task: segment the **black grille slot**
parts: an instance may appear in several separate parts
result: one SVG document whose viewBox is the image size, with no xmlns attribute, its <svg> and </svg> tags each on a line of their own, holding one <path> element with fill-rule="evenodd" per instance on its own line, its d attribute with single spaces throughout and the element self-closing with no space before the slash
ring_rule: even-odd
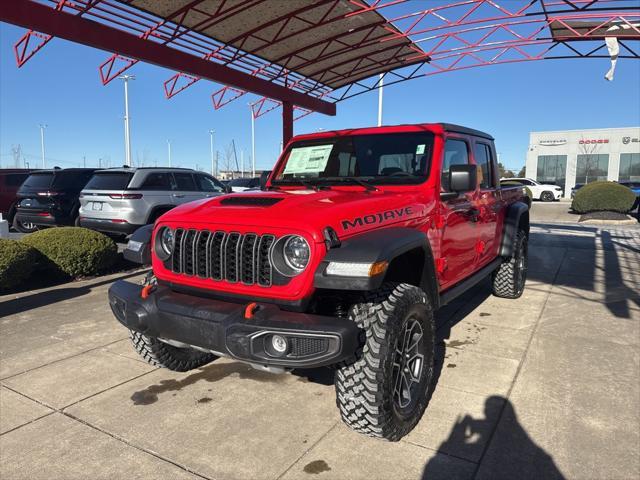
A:
<svg viewBox="0 0 640 480">
<path fill-rule="evenodd" d="M 174 248 L 172 258 L 172 270 L 177 273 L 182 273 L 182 241 L 184 233 L 184 229 L 177 229 L 175 233 L 174 244 Z"/>
<path fill-rule="evenodd" d="M 272 281 L 272 269 L 269 252 L 275 240 L 275 237 L 271 235 L 265 235 L 260 238 L 257 255 L 257 268 L 258 274 L 257 283 L 262 286 L 270 286 Z"/>
<path fill-rule="evenodd" d="M 195 250 L 196 230 L 188 230 L 184 236 L 182 241 L 183 245 L 182 249 L 183 261 L 183 273 L 190 275 L 194 275 L 194 258 Z"/>
<path fill-rule="evenodd" d="M 256 268 L 256 258 L 255 253 L 257 236 L 254 234 L 248 234 L 244 236 L 241 246 L 240 254 L 241 266 L 240 264 L 241 273 L 241 281 L 247 284 L 251 284 L 255 283 L 255 277 L 254 273 Z"/>
<path fill-rule="evenodd" d="M 209 276 L 215 280 L 222 280 L 223 276 L 222 261 L 222 247 L 225 237 L 225 233 L 218 231 L 212 235 L 208 250 L 209 252 Z"/>
<path fill-rule="evenodd" d="M 210 235 L 210 232 L 206 231 L 201 231 L 198 235 L 196 241 L 196 275 L 203 277 L 208 277 L 207 266 L 207 246 Z"/>
<path fill-rule="evenodd" d="M 320 337 L 291 337 L 291 349 L 288 357 L 305 357 L 313 355 L 317 355 L 326 352 L 328 349 L 328 339 Z"/>
<path fill-rule="evenodd" d="M 239 266 L 238 249 L 239 251 L 240 241 L 241 237 L 239 233 L 233 232 L 228 235 L 224 246 L 225 260 L 224 266 L 225 268 L 225 277 L 228 282 L 237 282 L 239 276 L 238 272 Z"/>
<path fill-rule="evenodd" d="M 219 203 L 226 206 L 230 205 L 235 206 L 259 206 L 268 207 L 273 205 L 284 199 L 275 197 L 255 196 L 253 197 L 235 196 L 224 197 Z"/>
<path fill-rule="evenodd" d="M 175 241 L 174 252 L 170 263 L 172 272 L 212 279 L 217 281 L 224 280 L 231 282 L 241 282 L 248 285 L 270 286 L 272 281 L 272 267 L 270 261 L 270 250 L 276 240 L 273 235 L 260 236 L 254 233 L 242 234 L 236 232 L 228 233 L 220 231 L 211 232 L 206 230 L 201 231 L 177 229 L 175 235 Z"/>
</svg>

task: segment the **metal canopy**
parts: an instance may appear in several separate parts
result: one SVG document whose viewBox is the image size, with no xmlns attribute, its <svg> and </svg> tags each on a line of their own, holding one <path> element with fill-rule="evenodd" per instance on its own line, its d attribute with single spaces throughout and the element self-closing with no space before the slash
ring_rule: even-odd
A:
<svg viewBox="0 0 640 480">
<path fill-rule="evenodd" d="M 254 55 L 332 89 L 336 89 L 364 78 L 415 63 L 408 59 L 419 55 L 424 62 L 424 52 L 405 36 L 374 9 L 364 11 L 361 3 L 348 0 L 287 0 L 247 1 L 205 0 L 194 2 L 190 0 L 125 0 L 120 3 L 125 3 L 162 18 L 178 18 L 181 26 L 242 51 L 234 60 Z"/>
</svg>

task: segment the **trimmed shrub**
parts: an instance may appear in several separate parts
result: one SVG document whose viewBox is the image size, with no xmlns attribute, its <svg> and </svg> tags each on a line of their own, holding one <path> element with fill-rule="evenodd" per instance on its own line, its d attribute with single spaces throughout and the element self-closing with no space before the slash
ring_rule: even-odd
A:
<svg viewBox="0 0 640 480">
<path fill-rule="evenodd" d="M 0 291 L 12 289 L 17 286 L 29 277 L 34 269 L 38 256 L 38 252 L 33 248 L 16 240 L 4 239 L 0 239 Z"/>
<path fill-rule="evenodd" d="M 597 181 L 584 186 L 577 191 L 573 200 L 571 208 L 578 213 L 585 213 L 599 211 L 610 211 L 624 213 L 628 212 L 634 204 L 636 196 L 629 188 L 614 182 L 601 181 Z"/>
<path fill-rule="evenodd" d="M 37 250 L 48 260 L 50 265 L 67 276 L 74 277 L 94 275 L 111 267 L 117 258 L 117 248 L 113 240 L 101 233 L 84 228 L 76 227 L 61 227 L 41 230 L 23 237 L 21 241 Z"/>
</svg>

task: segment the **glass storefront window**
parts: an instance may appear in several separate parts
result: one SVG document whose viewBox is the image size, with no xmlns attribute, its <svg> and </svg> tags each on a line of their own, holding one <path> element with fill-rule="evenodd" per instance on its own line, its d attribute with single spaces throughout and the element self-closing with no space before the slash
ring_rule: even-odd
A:
<svg viewBox="0 0 640 480">
<path fill-rule="evenodd" d="M 622 153 L 620 157 L 619 181 L 640 181 L 640 153 Z"/>
<path fill-rule="evenodd" d="M 558 185 L 564 189 L 565 185 L 566 174 L 567 156 L 565 155 L 543 155 L 538 156 L 537 169 L 537 176 L 536 180 L 541 183 Z"/>
<path fill-rule="evenodd" d="M 607 181 L 609 157 L 609 154 L 579 154 L 577 157 L 576 180 L 576 184 L 585 184 L 597 181 Z"/>
</svg>

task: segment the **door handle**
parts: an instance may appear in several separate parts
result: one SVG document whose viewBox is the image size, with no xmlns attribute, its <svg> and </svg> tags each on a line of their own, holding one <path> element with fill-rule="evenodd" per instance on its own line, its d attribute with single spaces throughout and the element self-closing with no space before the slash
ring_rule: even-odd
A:
<svg viewBox="0 0 640 480">
<path fill-rule="evenodd" d="M 177 194 L 176 193 L 172 194 L 173 197 L 178 198 L 182 198 L 185 196 L 182 194 Z"/>
</svg>

